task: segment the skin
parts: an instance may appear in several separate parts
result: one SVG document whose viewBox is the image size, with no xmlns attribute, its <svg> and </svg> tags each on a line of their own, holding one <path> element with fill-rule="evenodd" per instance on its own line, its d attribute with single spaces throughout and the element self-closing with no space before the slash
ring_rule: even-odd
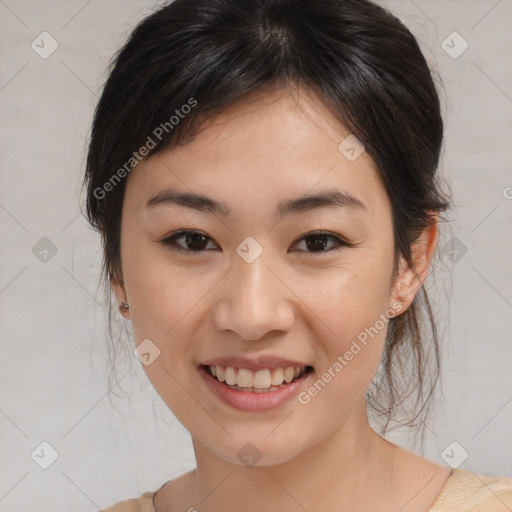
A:
<svg viewBox="0 0 512 512">
<path fill-rule="evenodd" d="M 448 479 L 450 470 L 406 451 L 382 438 L 369 426 L 364 398 L 383 355 L 386 326 L 306 405 L 293 399 L 271 411 L 253 412 L 235 410 L 211 394 L 195 367 L 200 361 L 228 355 L 276 355 L 301 361 L 315 368 L 304 390 L 320 377 L 363 331 L 398 303 L 405 312 L 425 278 L 437 244 L 437 221 L 425 231 L 412 249 L 417 275 L 401 261 L 399 278 L 392 283 L 393 249 L 391 205 L 370 157 L 366 152 L 350 162 L 337 147 L 349 133 L 314 94 L 302 89 L 275 89 L 253 94 L 204 123 L 194 140 L 143 160 L 128 177 L 122 215 L 121 245 L 122 283 L 112 282 L 118 301 L 130 304 L 130 310 L 121 314 L 131 320 L 137 344 L 148 338 L 160 349 L 160 355 L 143 369 L 161 398 L 191 434 L 198 468 L 165 485 L 154 499 L 157 511 L 175 510 L 228 511 L 299 511 L 320 512 L 333 510 L 427 512 Z M 278 218 L 276 203 L 327 188 L 342 190 L 361 200 L 367 208 L 322 208 Z M 147 201 L 166 188 L 204 194 L 226 204 L 233 211 L 228 218 L 170 204 L 147 209 Z M 180 229 L 195 229 L 208 237 L 201 255 L 177 253 L 160 241 Z M 354 244 L 334 251 L 335 240 L 317 253 L 302 238 L 315 230 L 325 230 Z M 235 250 L 248 235 L 254 238 L 264 250 L 253 263 L 247 263 Z M 242 464 L 236 453 L 250 441 L 262 456 L 253 468 Z M 175 243 L 189 249 L 184 237 Z"/>
</svg>

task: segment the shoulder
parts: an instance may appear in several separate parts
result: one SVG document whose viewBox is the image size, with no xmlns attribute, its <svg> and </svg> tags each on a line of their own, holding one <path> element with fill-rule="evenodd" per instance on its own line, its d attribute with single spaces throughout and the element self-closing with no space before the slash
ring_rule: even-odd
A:
<svg viewBox="0 0 512 512">
<path fill-rule="evenodd" d="M 510 512 L 512 508 L 512 479 L 505 477 L 480 475 L 467 470 L 455 469 L 429 512 Z"/>
<path fill-rule="evenodd" d="M 154 512 L 153 499 L 155 492 L 147 492 L 138 498 L 134 498 L 121 501 L 103 510 L 102 512 Z"/>
</svg>

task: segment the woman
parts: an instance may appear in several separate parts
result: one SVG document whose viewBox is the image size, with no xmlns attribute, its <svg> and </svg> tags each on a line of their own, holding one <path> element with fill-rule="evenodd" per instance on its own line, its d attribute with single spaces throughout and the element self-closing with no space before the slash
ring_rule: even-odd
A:
<svg viewBox="0 0 512 512">
<path fill-rule="evenodd" d="M 92 225 L 101 232 L 104 250 L 104 275 L 115 294 L 121 315 L 131 322 L 139 358 L 155 390 L 192 436 L 197 468 L 138 498 L 117 503 L 107 511 L 209 511 L 356 510 L 416 512 L 459 510 L 511 510 L 512 480 L 441 466 L 390 443 L 370 426 L 368 411 L 385 421 L 382 432 L 407 404 L 409 425 L 424 425 L 438 371 L 438 338 L 424 283 L 435 255 L 442 214 L 450 208 L 450 196 L 441 190 L 436 171 L 444 132 L 438 97 L 429 69 L 414 37 L 396 17 L 371 2 L 358 0 L 177 0 L 141 21 L 117 56 L 96 111 L 87 161 L 87 212 Z M 433 372 L 424 364 L 431 356 Z"/>
</svg>

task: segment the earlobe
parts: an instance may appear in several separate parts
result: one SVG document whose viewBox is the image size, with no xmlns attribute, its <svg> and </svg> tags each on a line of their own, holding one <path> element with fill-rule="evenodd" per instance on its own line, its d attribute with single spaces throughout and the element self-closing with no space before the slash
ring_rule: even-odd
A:
<svg viewBox="0 0 512 512">
<path fill-rule="evenodd" d="M 413 266 L 408 265 L 402 257 L 400 259 L 399 274 L 393 289 L 393 300 L 401 302 L 403 311 L 407 309 L 413 301 L 417 293 L 427 277 L 437 246 L 438 238 L 438 221 L 437 217 L 433 217 L 431 223 L 421 234 L 411 247 L 411 257 Z"/>
<path fill-rule="evenodd" d="M 129 304 L 127 302 L 127 298 L 125 289 L 123 284 L 117 280 L 111 279 L 111 286 L 114 292 L 117 301 L 119 305 L 119 310 L 121 315 L 125 318 L 130 318 Z"/>
</svg>

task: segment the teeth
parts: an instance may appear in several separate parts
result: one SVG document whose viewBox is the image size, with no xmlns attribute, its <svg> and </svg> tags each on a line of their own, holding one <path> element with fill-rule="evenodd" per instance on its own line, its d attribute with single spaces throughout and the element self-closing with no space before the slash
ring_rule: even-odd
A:
<svg viewBox="0 0 512 512">
<path fill-rule="evenodd" d="M 262 389 L 271 387 L 271 377 L 270 370 L 265 369 L 257 371 L 254 375 L 252 386 L 245 386 L 248 387 L 253 387 Z M 237 384 L 240 386 L 242 384 Z"/>
<path fill-rule="evenodd" d="M 225 370 L 221 367 L 220 366 L 216 366 L 215 369 L 216 377 L 220 382 L 224 382 L 225 380 Z"/>
<path fill-rule="evenodd" d="M 284 372 L 284 380 L 288 383 L 289 383 L 293 380 L 294 376 L 294 368 L 292 367 L 288 367 Z"/>
<path fill-rule="evenodd" d="M 271 384 L 274 385 L 280 385 L 283 383 L 284 379 L 284 370 L 281 368 L 276 368 L 272 371 L 271 380 Z"/>
<path fill-rule="evenodd" d="M 224 382 L 231 386 L 236 386 L 240 388 L 255 389 L 268 389 L 274 386 L 280 386 L 285 383 L 289 383 L 301 376 L 305 372 L 305 367 L 294 367 L 266 369 L 255 371 L 243 368 L 225 367 L 213 365 L 208 367 L 212 376 L 217 378 L 220 382 Z"/>
<path fill-rule="evenodd" d="M 246 369 L 241 368 L 240 370 L 239 368 L 238 374 L 236 378 L 236 384 L 241 387 L 252 387 L 253 380 L 253 376 L 251 371 Z"/>
<path fill-rule="evenodd" d="M 236 385 L 236 377 L 237 373 L 233 367 L 226 367 L 225 376 L 226 385 L 227 384 L 232 385 Z"/>
</svg>

